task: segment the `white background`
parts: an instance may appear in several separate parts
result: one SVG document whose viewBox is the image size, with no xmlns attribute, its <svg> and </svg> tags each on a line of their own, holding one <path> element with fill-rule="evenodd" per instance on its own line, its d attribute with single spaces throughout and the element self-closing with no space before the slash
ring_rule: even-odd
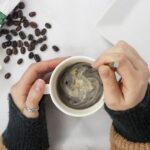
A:
<svg viewBox="0 0 150 150">
<path fill-rule="evenodd" d="M 99 18 L 102 14 L 104 10 L 111 2 L 111 0 L 43 0 L 39 1 L 35 0 L 24 0 L 27 6 L 24 13 L 28 14 L 28 12 L 33 10 L 37 11 L 38 15 L 34 20 L 38 20 L 40 27 L 44 27 L 44 22 L 51 22 L 53 27 L 48 34 L 49 39 L 48 42 L 49 50 L 41 54 L 43 59 L 49 59 L 60 56 L 73 55 L 81 55 L 90 56 L 94 58 L 98 57 L 102 51 L 111 46 L 103 40 L 101 36 L 97 32 L 95 27 Z M 99 111 L 95 114 L 89 117 L 83 118 L 72 118 L 65 115 L 58 111 L 52 103 L 48 99 L 47 104 L 47 111 L 48 125 L 50 140 L 51 145 L 54 150 L 86 150 L 90 149 L 97 150 L 108 150 L 109 144 L 109 130 L 111 123 L 111 121 L 108 116 L 103 109 Z M 0 73 L 0 132 L 1 134 L 7 125 L 8 117 L 7 95 L 12 84 L 16 82 L 29 65 L 34 61 L 27 60 L 27 55 L 23 56 L 13 56 L 8 66 L 2 63 L 5 55 L 5 51 L 1 47 L 0 54 L 0 61 L 3 65 L 3 69 Z M 55 44 L 59 46 L 61 50 L 58 54 L 52 51 L 51 46 Z M 16 63 L 18 57 L 23 57 L 25 60 L 24 64 L 19 67 Z M 12 72 L 12 77 L 9 81 L 4 79 L 4 74 L 8 71 Z M 0 42 L 4 40 L 1 37 Z M 25 32 L 31 32 L 30 30 Z M 38 49 L 37 47 L 37 52 L 39 52 Z"/>
</svg>

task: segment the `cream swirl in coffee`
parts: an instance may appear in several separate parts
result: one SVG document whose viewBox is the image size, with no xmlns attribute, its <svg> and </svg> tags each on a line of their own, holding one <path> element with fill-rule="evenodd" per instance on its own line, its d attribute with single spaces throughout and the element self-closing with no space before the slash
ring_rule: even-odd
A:
<svg viewBox="0 0 150 150">
<path fill-rule="evenodd" d="M 98 101 L 99 101 L 102 95 L 103 91 L 103 87 L 102 82 L 99 75 L 97 70 L 91 67 L 91 65 L 87 63 L 81 62 L 82 63 L 77 63 L 65 69 L 61 74 L 58 80 L 57 86 L 59 95 L 64 104 L 72 108 L 77 109 L 82 109 L 90 107 Z"/>
</svg>

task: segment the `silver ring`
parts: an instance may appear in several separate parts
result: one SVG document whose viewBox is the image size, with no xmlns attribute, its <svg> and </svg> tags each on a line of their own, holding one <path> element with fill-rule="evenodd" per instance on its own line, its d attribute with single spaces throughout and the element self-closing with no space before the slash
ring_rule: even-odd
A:
<svg viewBox="0 0 150 150">
<path fill-rule="evenodd" d="M 29 112 L 34 113 L 35 113 L 39 111 L 39 107 L 35 108 L 30 108 L 26 106 L 24 109 Z"/>
<path fill-rule="evenodd" d="M 112 68 L 118 68 L 119 66 L 119 61 L 113 61 L 115 62 L 112 62 L 108 65 Z"/>
</svg>

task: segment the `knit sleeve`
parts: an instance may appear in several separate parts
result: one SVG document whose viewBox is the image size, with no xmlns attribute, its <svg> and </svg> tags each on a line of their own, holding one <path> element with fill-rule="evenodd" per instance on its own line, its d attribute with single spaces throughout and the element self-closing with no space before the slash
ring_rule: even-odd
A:
<svg viewBox="0 0 150 150">
<path fill-rule="evenodd" d="M 150 85 L 148 84 L 147 92 L 146 93 L 144 98 L 142 102 L 133 108 L 126 111 L 114 111 L 110 109 L 105 105 L 105 108 L 108 113 L 112 119 L 113 121 L 113 126 L 116 132 L 129 141 L 137 143 L 150 143 Z"/>
<path fill-rule="evenodd" d="M 25 117 L 19 110 L 16 106 L 10 94 L 9 97 L 9 120 L 8 125 L 2 136 L 4 145 L 10 150 L 47 150 L 49 146 L 47 129 L 45 111 L 45 99 L 43 98 L 40 104 L 39 117 L 34 119 L 29 118 L 31 119 Z"/>
</svg>

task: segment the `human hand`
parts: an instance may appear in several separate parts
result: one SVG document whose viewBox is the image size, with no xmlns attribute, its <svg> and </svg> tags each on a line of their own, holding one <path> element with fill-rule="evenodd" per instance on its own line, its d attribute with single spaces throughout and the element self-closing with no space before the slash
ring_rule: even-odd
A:
<svg viewBox="0 0 150 150">
<path fill-rule="evenodd" d="M 113 110 L 119 111 L 123 111 L 134 107 L 142 101 L 146 93 L 146 92 L 148 85 L 148 81 L 150 73 L 149 72 L 148 65 L 134 49 L 129 45 L 126 42 L 120 41 L 113 47 L 103 52 L 102 54 L 96 61 L 93 65 L 93 67 L 98 69 L 100 75 L 103 83 L 104 88 L 104 92 L 105 102 L 107 106 L 108 107 Z M 119 66 L 116 70 L 120 75 L 122 79 L 118 82 L 117 82 L 114 70 L 110 68 L 107 64 L 111 63 L 113 62 L 119 62 Z"/>
<path fill-rule="evenodd" d="M 28 118 L 37 118 L 39 115 L 38 111 L 33 113 L 34 112 L 30 112 L 25 109 L 26 106 L 33 109 L 38 108 L 39 103 L 43 95 L 45 88 L 45 82 L 42 78 L 44 77 L 46 73 L 53 71 L 57 65 L 65 59 L 66 58 L 56 58 L 58 59 L 48 60 L 50 61 L 45 61 L 38 63 L 32 64 L 27 70 L 21 78 L 16 84 L 12 86 L 11 90 L 11 94 L 14 101 L 14 102 L 21 112 Z"/>
</svg>

